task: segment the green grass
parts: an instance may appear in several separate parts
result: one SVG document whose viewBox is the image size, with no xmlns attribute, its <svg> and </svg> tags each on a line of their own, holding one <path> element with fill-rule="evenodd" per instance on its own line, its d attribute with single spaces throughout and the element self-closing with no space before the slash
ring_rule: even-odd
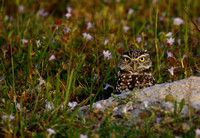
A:
<svg viewBox="0 0 200 138">
<path fill-rule="evenodd" d="M 200 119 L 191 108 L 189 116 L 185 118 L 182 117 L 176 112 L 183 109 L 177 109 L 172 113 L 164 113 L 159 110 L 155 112 L 153 117 L 150 113 L 140 123 L 133 120 L 131 126 L 126 125 L 127 121 L 130 121 L 128 116 L 123 116 L 120 120 L 112 121 L 109 110 L 104 112 L 100 120 L 101 124 L 97 127 L 97 121 L 94 117 L 86 118 L 83 116 L 75 117 L 80 106 L 89 104 L 91 114 L 93 113 L 92 106 L 95 101 L 108 98 L 112 92 L 103 90 L 104 82 L 114 86 L 115 78 L 117 71 L 117 64 L 120 53 L 131 49 L 148 50 L 153 62 L 153 71 L 155 79 L 159 83 L 174 81 L 196 75 L 200 69 L 200 33 L 195 27 L 191 20 L 191 18 L 198 27 L 200 24 L 197 19 L 200 17 L 200 10 L 198 6 L 199 0 L 193 0 L 184 1 L 174 0 L 167 0 L 155 2 L 142 0 L 138 1 L 135 0 L 131 1 L 121 0 L 119 3 L 114 0 L 93 0 L 89 1 L 85 0 L 73 0 L 69 1 L 61 0 L 58 2 L 51 0 L 43 2 L 37 0 L 25 2 L 25 1 L 14 0 L 6 1 L 4 0 L 0 2 L 0 110 L 0 135 L 8 136 L 35 137 L 44 137 L 48 136 L 47 128 L 53 128 L 56 132 L 52 137 L 78 137 L 83 134 L 93 137 L 138 137 L 147 137 L 164 136 L 168 137 L 181 136 L 186 137 L 195 136 L 195 131 L 199 126 Z M 167 43 L 166 33 L 172 32 L 172 37 L 175 38 L 175 43 L 170 46 Z M 184 24 L 177 26 L 173 24 L 173 17 L 179 17 L 184 20 Z M 72 17 L 68 19 L 65 17 L 67 5 L 72 8 Z M 80 105 L 75 109 L 68 108 L 68 102 L 76 101 Z M 164 118 L 171 118 L 167 121 L 161 121 L 158 125 L 152 120 L 161 116 Z M 104 59 L 103 50 L 108 50 L 112 55 L 112 59 Z M 43 9 L 50 14 L 44 17 L 38 14 L 40 9 Z M 82 37 L 84 32 L 88 33 L 92 36 L 92 40 L 87 40 Z M 173 77 L 167 70 L 172 67 L 175 68 Z M 1 118 L 5 116 L 13 115 L 15 118 L 11 120 Z M 87 22 L 93 23 L 94 28 L 87 29 Z M 173 52 L 173 58 L 167 58 L 167 51 Z M 182 126 L 185 123 L 189 125 L 189 130 L 184 130 Z M 21 4 L 26 8 L 23 12 L 18 11 Z M 122 30 L 124 26 L 131 27 L 126 33 Z M 56 59 L 51 62 L 49 59 L 51 55 L 55 55 Z M 29 43 L 23 44 L 21 39 L 27 39 Z M 128 14 L 129 8 L 134 9 L 132 14 Z M 67 33 L 62 32 L 67 28 L 72 29 Z M 40 85 L 39 78 L 43 79 L 44 83 Z M 137 42 L 138 37 L 142 38 L 142 42 Z M 104 45 L 105 39 L 109 39 L 108 43 Z M 47 109 L 48 102 L 52 109 Z M 182 41 L 178 45 L 178 39 Z M 20 110 L 16 106 L 20 104 Z M 189 15 L 184 12 L 185 8 Z M 36 43 L 39 39 L 41 44 Z M 184 54 L 188 57 L 183 58 Z"/>
</svg>

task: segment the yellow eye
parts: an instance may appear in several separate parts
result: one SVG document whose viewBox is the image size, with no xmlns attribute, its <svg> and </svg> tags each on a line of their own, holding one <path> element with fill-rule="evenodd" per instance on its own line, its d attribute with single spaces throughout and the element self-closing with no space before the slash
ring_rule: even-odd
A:
<svg viewBox="0 0 200 138">
<path fill-rule="evenodd" d="M 125 63 L 126 62 L 129 62 L 131 60 L 128 58 L 124 58 Z"/>
<path fill-rule="evenodd" d="M 143 57 L 139 59 L 140 62 L 144 62 L 145 60 L 145 58 Z"/>
</svg>

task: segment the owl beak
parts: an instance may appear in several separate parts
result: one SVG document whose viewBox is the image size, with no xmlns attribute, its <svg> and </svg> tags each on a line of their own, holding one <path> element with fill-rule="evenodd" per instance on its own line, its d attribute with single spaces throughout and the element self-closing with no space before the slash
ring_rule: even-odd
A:
<svg viewBox="0 0 200 138">
<path fill-rule="evenodd" d="M 131 66 L 133 67 L 134 71 L 137 69 L 137 65 L 133 63 L 132 64 Z"/>
<path fill-rule="evenodd" d="M 136 64 L 133 64 L 135 65 L 133 66 L 135 71 L 137 68 Z"/>
</svg>

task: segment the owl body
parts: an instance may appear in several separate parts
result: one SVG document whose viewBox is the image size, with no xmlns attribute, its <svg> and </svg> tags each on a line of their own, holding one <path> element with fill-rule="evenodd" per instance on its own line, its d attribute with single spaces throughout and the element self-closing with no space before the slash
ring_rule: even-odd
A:
<svg viewBox="0 0 200 138">
<path fill-rule="evenodd" d="M 122 53 L 122 54 L 118 63 L 118 67 L 119 71 L 118 72 L 118 76 L 116 82 L 115 92 L 118 93 L 123 93 L 123 92 L 132 90 L 136 87 L 141 89 L 142 88 L 151 86 L 155 84 L 155 80 L 152 74 L 152 70 L 151 69 L 152 63 L 150 57 L 150 55 L 146 52 L 148 51 L 131 50 L 130 51 Z"/>
</svg>

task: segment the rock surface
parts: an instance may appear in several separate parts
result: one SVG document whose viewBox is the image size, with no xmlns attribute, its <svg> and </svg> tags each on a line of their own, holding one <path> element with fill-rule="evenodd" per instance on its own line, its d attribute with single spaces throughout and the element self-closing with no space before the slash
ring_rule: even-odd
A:
<svg viewBox="0 0 200 138">
<path fill-rule="evenodd" d="M 200 111 L 200 77 L 196 77 L 194 76 L 188 78 L 170 83 L 158 84 L 154 85 L 154 86 L 142 89 L 133 90 L 132 92 L 128 92 L 113 96 L 108 99 L 99 101 L 93 104 L 93 112 L 101 111 L 103 112 L 108 110 L 108 109 L 112 111 L 112 115 L 115 116 L 126 114 L 128 114 L 131 116 L 136 117 L 145 110 L 149 109 L 150 110 L 157 108 L 162 109 L 166 111 L 174 111 L 174 101 L 176 100 L 178 104 L 177 105 L 184 99 L 185 100 L 185 104 L 182 111 L 181 112 L 182 116 L 188 114 L 188 105 L 191 105 L 196 111 Z M 88 105 L 80 108 L 78 114 L 88 116 L 90 106 Z"/>
</svg>

